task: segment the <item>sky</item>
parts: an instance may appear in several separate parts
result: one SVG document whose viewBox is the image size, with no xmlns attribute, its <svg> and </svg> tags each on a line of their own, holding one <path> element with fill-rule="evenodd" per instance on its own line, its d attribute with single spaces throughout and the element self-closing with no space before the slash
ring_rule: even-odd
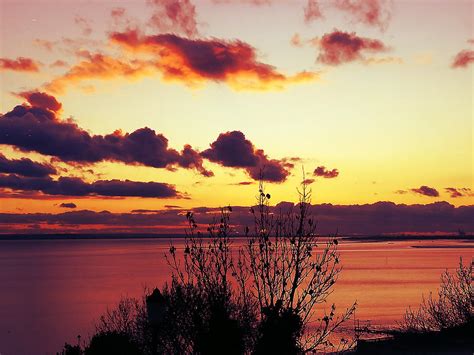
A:
<svg viewBox="0 0 474 355">
<path fill-rule="evenodd" d="M 459 228 L 474 231 L 474 220 L 473 147 L 473 121 L 474 6 L 472 1 L 326 0 L 243 0 L 43 1 L 0 0 L 0 233 L 16 233 L 62 231 L 182 231 L 184 211 L 204 207 L 207 212 L 224 205 L 247 206 L 254 204 L 261 173 L 275 205 L 286 201 L 297 202 L 297 189 L 303 179 L 312 187 L 314 205 L 335 207 L 320 208 L 327 232 L 343 224 L 347 233 L 454 232 Z M 397 227 L 363 228 L 344 221 L 348 209 L 365 216 L 364 223 L 372 223 L 384 215 L 396 216 Z"/>
</svg>

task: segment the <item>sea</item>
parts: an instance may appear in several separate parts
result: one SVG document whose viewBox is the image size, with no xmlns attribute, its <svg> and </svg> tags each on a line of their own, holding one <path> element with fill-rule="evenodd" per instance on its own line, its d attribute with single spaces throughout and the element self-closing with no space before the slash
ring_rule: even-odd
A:
<svg viewBox="0 0 474 355">
<path fill-rule="evenodd" d="M 123 296 L 142 297 L 145 288 L 161 287 L 170 280 L 171 270 L 164 256 L 172 242 L 178 249 L 183 248 L 184 242 L 183 238 L 144 238 L 136 237 L 103 239 L 99 238 L 78 239 L 58 238 L 49 239 L 35 238 L 0 239 L 0 355 L 16 355 L 55 354 L 61 350 L 65 342 L 76 344 L 89 338 L 94 328 L 94 322 L 109 308 L 114 306 Z M 437 292 L 441 274 L 447 269 L 454 272 L 462 256 L 465 264 L 471 263 L 474 253 L 474 240 L 417 238 L 413 239 L 381 238 L 343 239 L 339 242 L 340 258 L 343 269 L 327 302 L 319 306 L 319 312 L 335 303 L 337 312 L 342 311 L 356 301 L 357 309 L 354 317 L 358 324 L 369 324 L 374 327 L 395 327 L 408 307 L 417 307 L 424 296 Z M 233 241 L 233 248 L 240 247 L 245 240 L 237 239 Z"/>
</svg>

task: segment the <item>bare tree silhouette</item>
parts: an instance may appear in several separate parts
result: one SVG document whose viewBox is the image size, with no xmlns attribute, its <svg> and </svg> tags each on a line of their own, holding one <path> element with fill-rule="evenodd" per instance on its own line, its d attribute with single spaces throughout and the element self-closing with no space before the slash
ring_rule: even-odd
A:
<svg viewBox="0 0 474 355">
<path fill-rule="evenodd" d="M 233 254 L 231 250 L 231 207 L 221 209 L 220 218 L 208 227 L 208 238 L 203 237 L 191 212 L 187 214 L 189 229 L 185 243 L 183 259 L 178 258 L 175 247 L 171 245 L 169 262 L 174 272 L 174 280 L 184 285 L 192 285 L 206 294 L 216 296 L 237 307 L 245 320 L 245 344 L 254 346 L 258 354 L 278 350 L 283 353 L 309 352 L 333 345 L 329 338 L 340 325 L 349 320 L 356 307 L 355 303 L 337 317 L 335 304 L 327 312 L 317 313 L 318 305 L 325 303 L 341 271 L 337 238 L 320 239 L 316 232 L 316 224 L 310 210 L 311 190 L 304 181 L 299 191 L 299 202 L 295 210 L 281 211 L 276 215 L 270 212 L 270 194 L 265 192 L 263 182 L 260 182 L 256 206 L 251 208 L 254 221 L 253 231 L 246 227 L 246 243 Z M 318 253 L 319 241 L 324 245 Z M 343 346 L 348 346 L 349 342 L 343 339 Z M 251 329 L 257 323 L 257 329 Z M 308 326 L 311 321 L 311 331 Z M 289 350 L 282 352 L 285 347 Z"/>
<path fill-rule="evenodd" d="M 334 345 L 331 335 L 354 313 L 356 303 L 337 316 L 335 305 L 323 306 L 331 293 L 341 270 L 338 249 L 338 242 L 335 237 L 321 238 L 316 234 L 316 223 L 310 210 L 311 190 L 304 181 L 298 190 L 299 202 L 295 208 L 274 214 L 270 210 L 270 194 L 265 191 L 264 184 L 260 182 L 256 205 L 250 209 L 254 224 L 252 229 L 246 227 L 244 242 L 241 246 L 233 246 L 235 230 L 231 223 L 232 207 L 223 208 L 203 235 L 192 211 L 186 214 L 188 225 L 183 249 L 178 249 L 172 243 L 165 256 L 172 271 L 171 282 L 151 295 L 140 300 L 125 298 L 113 309 L 107 311 L 99 320 L 96 327 L 96 332 L 85 352 L 101 351 L 115 341 L 142 354 L 289 354 L 302 354 L 330 348 L 340 350 L 353 345 L 347 340 L 341 339 Z M 160 302 L 160 311 L 150 316 L 152 297 Z"/>
</svg>

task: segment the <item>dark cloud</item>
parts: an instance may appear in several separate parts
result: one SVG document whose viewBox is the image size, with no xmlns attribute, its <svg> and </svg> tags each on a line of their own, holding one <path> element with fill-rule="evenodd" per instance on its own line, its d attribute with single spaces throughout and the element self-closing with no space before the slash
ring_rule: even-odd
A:
<svg viewBox="0 0 474 355">
<path fill-rule="evenodd" d="M 329 170 L 324 166 L 319 166 L 314 170 L 313 174 L 314 176 L 321 177 L 329 179 L 331 178 L 335 178 L 339 175 L 339 171 L 336 169 Z"/>
<path fill-rule="evenodd" d="M 52 174 L 56 174 L 56 169 L 52 165 L 48 164 L 41 163 L 35 162 L 27 158 L 15 159 L 7 159 L 4 155 L 0 153 L 0 173 L 7 173 L 16 174 L 29 177 L 45 177 Z"/>
<path fill-rule="evenodd" d="M 8 225 L 23 224 L 39 224 L 44 223 L 53 228 L 59 226 L 62 231 L 70 229 L 82 229 L 93 226 L 102 226 L 107 228 L 101 228 L 102 232 L 122 226 L 126 226 L 130 228 L 154 227 L 155 232 L 158 230 L 167 230 L 167 226 L 170 225 L 177 231 L 182 232 L 186 226 L 184 216 L 178 212 L 173 210 L 167 210 L 154 213 L 111 213 L 107 211 L 96 212 L 87 210 L 72 211 L 56 214 L 14 214 L 0 213 L 0 225 L 4 224 Z"/>
<path fill-rule="evenodd" d="M 58 112 L 62 109 L 62 104 L 53 96 L 43 92 L 35 91 L 23 91 L 25 92 L 16 93 L 16 95 L 23 98 L 27 100 L 27 101 L 32 107 L 36 107 L 40 108 L 54 112 Z"/>
<path fill-rule="evenodd" d="M 181 152 L 168 148 L 168 140 L 162 135 L 147 127 L 139 129 L 131 133 L 123 134 L 119 131 L 106 135 L 93 135 L 82 129 L 74 122 L 70 120 L 60 120 L 52 111 L 37 107 L 16 106 L 12 111 L 0 117 L 0 144 L 8 144 L 25 151 L 34 151 L 42 154 L 56 157 L 66 162 L 87 163 L 94 163 L 102 161 L 113 161 L 159 168 L 172 168 L 177 166 L 185 168 L 194 168 L 205 176 L 211 176 L 212 172 L 208 171 L 202 166 L 202 157 L 187 144 Z"/>
<path fill-rule="evenodd" d="M 445 188 L 445 191 L 449 193 L 451 198 L 465 197 L 469 197 L 474 196 L 474 195 L 471 189 L 469 188 L 460 188 L 449 187 Z"/>
<path fill-rule="evenodd" d="M 183 82 L 189 85 L 198 85 L 204 82 L 212 81 L 217 82 L 225 82 L 234 88 L 241 89 L 262 90 L 276 88 L 283 88 L 288 84 L 315 80 L 319 76 L 315 73 L 303 71 L 292 76 L 288 76 L 278 71 L 275 67 L 258 61 L 255 48 L 244 42 L 236 40 L 228 41 L 214 38 L 210 39 L 198 39 L 194 40 L 181 37 L 174 34 L 163 34 L 148 36 L 135 29 L 121 32 L 110 33 L 111 41 L 126 48 L 154 55 L 155 59 L 155 67 L 162 73 L 164 80 L 173 80 Z"/>
<path fill-rule="evenodd" d="M 132 213 L 139 213 L 143 214 L 148 213 L 158 213 L 162 211 L 163 210 L 159 210 L 143 209 L 135 209 L 130 212 Z"/>
<path fill-rule="evenodd" d="M 391 18 L 391 0 L 334 0 L 334 5 L 336 8 L 349 14 L 355 22 L 359 22 L 371 26 L 377 27 L 382 30 L 385 30 Z"/>
<path fill-rule="evenodd" d="M 100 180 L 90 183 L 86 182 L 79 178 L 71 177 L 59 177 L 56 181 L 50 177 L 24 177 L 13 174 L 0 174 L 0 187 L 17 191 L 32 191 L 41 192 L 47 195 L 80 196 L 140 197 L 159 198 L 176 198 L 183 197 L 178 194 L 173 185 L 163 183 L 151 182 L 139 182 L 127 180 Z"/>
<path fill-rule="evenodd" d="M 241 186 L 246 186 L 255 184 L 255 182 L 251 181 L 241 181 L 243 182 L 239 182 L 232 185 L 236 185 Z"/>
<path fill-rule="evenodd" d="M 307 2 L 303 10 L 304 12 L 304 19 L 306 23 L 309 23 L 323 17 L 320 5 L 319 0 L 307 0 Z"/>
<path fill-rule="evenodd" d="M 61 203 L 59 206 L 59 207 L 71 209 L 74 209 L 78 206 L 74 203 L 70 202 L 71 203 Z"/>
<path fill-rule="evenodd" d="M 20 57 L 14 59 L 0 58 L 0 71 L 5 70 L 17 71 L 24 72 L 38 72 L 39 70 L 40 63 L 30 58 Z"/>
<path fill-rule="evenodd" d="M 243 168 L 257 165 L 258 161 L 258 158 L 255 153 L 255 147 L 250 141 L 246 139 L 244 133 L 238 131 L 229 132 L 220 134 L 216 141 L 210 144 L 211 148 L 206 150 L 201 153 L 205 158 L 211 160 L 209 161 L 217 162 L 227 167 L 236 167 Z"/>
<path fill-rule="evenodd" d="M 147 0 L 147 2 L 151 7 L 153 12 L 149 24 L 161 31 L 168 32 L 181 32 L 189 36 L 194 36 L 198 34 L 196 15 L 196 10 L 194 4 L 189 0 Z"/>
<path fill-rule="evenodd" d="M 156 214 L 154 213 L 160 213 L 164 211 L 165 210 L 153 209 L 135 209 L 130 212 L 132 213 L 139 213 L 143 214 L 150 213 Z M 183 207 L 176 205 L 175 205 L 164 205 L 164 208 L 168 210 L 179 209 Z"/>
<path fill-rule="evenodd" d="M 453 68 L 466 68 L 472 63 L 474 63 L 474 51 L 472 50 L 463 50 L 456 55 L 451 66 Z"/>
<path fill-rule="evenodd" d="M 179 166 L 186 168 L 193 168 L 200 172 L 204 177 L 210 177 L 215 176 L 213 172 L 205 169 L 203 166 L 203 160 L 200 154 L 196 151 L 189 145 L 185 145 L 183 149 L 180 154 L 180 157 L 178 161 Z"/>
<path fill-rule="evenodd" d="M 367 52 L 372 53 L 385 52 L 388 48 L 379 40 L 366 38 L 357 36 L 355 32 L 351 33 L 335 30 L 331 33 L 325 34 L 318 42 L 321 51 L 318 57 L 318 61 L 322 63 L 334 66 L 353 61 L 367 59 L 362 55 Z"/>
<path fill-rule="evenodd" d="M 413 188 L 409 190 L 412 191 L 412 192 L 426 196 L 433 197 L 439 197 L 439 192 L 434 188 L 432 188 L 424 185 L 417 188 Z"/>
<path fill-rule="evenodd" d="M 468 233 L 474 232 L 474 206 L 464 206 L 456 207 L 446 202 L 440 202 L 424 205 L 413 205 L 395 204 L 391 202 L 379 202 L 374 204 L 356 205 L 337 205 L 327 204 L 313 205 L 310 210 L 315 214 L 318 225 L 318 234 L 333 234 L 338 230 L 341 235 L 372 235 L 414 233 L 455 233 L 460 229 Z M 13 231 L 28 232 L 27 226 L 32 224 L 39 225 L 46 231 L 52 232 L 55 228 L 74 232 L 97 228 L 95 232 L 110 232 L 114 231 L 127 232 L 146 230 L 157 233 L 182 233 L 186 227 L 185 220 L 186 209 L 165 209 L 167 210 L 143 211 L 135 213 L 119 213 L 84 211 L 74 211 L 57 214 L 38 213 L 24 214 L 0 214 L 0 232 L 4 233 Z M 237 232 L 243 233 L 246 226 L 251 226 L 253 222 L 248 206 L 232 206 L 231 221 Z M 213 219 L 218 209 L 202 207 L 193 209 L 197 221 L 204 230 Z M 280 202 L 276 207 L 271 207 L 271 212 L 278 213 L 298 212 L 297 206 L 290 202 Z"/>
<path fill-rule="evenodd" d="M 302 184 L 309 185 L 315 182 L 315 179 L 304 179 L 303 182 L 304 183 Z"/>
<path fill-rule="evenodd" d="M 210 148 L 200 153 L 203 157 L 211 161 L 219 164 L 225 167 L 242 168 L 246 170 L 249 176 L 256 180 L 260 179 L 261 172 L 263 172 L 263 180 L 273 182 L 284 182 L 290 173 L 290 169 L 294 167 L 292 163 L 283 160 L 269 159 L 263 150 L 255 148 L 252 142 L 249 141 L 241 131 L 233 131 L 220 134 L 215 142 L 211 143 Z"/>
</svg>

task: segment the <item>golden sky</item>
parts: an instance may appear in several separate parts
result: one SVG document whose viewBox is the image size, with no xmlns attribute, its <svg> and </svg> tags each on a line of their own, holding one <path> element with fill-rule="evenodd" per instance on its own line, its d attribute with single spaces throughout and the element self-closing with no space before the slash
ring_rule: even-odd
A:
<svg viewBox="0 0 474 355">
<path fill-rule="evenodd" d="M 390 201 L 400 204 L 426 204 L 444 200 L 455 206 L 473 204 L 473 79 L 474 45 L 472 1 L 298 0 L 229 0 L 57 1 L 1 1 L 0 6 L 0 113 L 0 213 L 59 213 L 68 210 L 61 203 L 73 203 L 81 210 L 123 212 L 139 209 L 162 209 L 170 205 L 188 208 L 200 206 L 249 205 L 253 203 L 261 167 L 275 201 L 295 201 L 303 167 L 313 190 L 313 202 L 349 205 Z M 30 173 L 36 163 L 51 171 Z"/>
</svg>

